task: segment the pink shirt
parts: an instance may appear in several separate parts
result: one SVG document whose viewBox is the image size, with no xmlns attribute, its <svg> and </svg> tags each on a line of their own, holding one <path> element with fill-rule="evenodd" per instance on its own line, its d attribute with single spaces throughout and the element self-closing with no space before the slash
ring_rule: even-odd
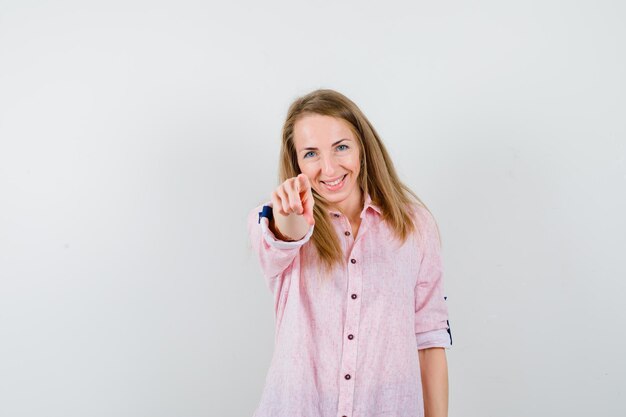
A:
<svg viewBox="0 0 626 417">
<path fill-rule="evenodd" d="M 434 220 L 428 211 L 415 204 L 413 214 L 424 236 L 412 235 L 400 248 L 398 241 L 392 240 L 392 232 L 382 220 L 380 208 L 372 204 L 370 196 L 366 194 L 364 207 L 360 215 L 361 222 L 355 241 L 348 219 L 339 212 L 331 211 L 331 218 L 346 255 L 345 264 L 334 269 L 329 282 L 318 282 L 313 242 L 309 241 L 315 226 L 298 242 L 279 241 L 270 230 L 268 217 L 259 215 L 263 205 L 256 206 L 248 215 L 248 229 L 252 246 L 258 258 L 263 276 L 274 300 L 275 322 L 275 348 L 259 404 L 253 417 L 423 417 L 423 400 L 418 349 L 433 347 L 450 348 L 452 343 L 442 277 L 442 263 Z"/>
</svg>

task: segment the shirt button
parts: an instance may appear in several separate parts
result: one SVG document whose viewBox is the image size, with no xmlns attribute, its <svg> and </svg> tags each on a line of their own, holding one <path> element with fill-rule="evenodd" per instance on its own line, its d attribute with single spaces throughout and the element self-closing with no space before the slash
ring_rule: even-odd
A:
<svg viewBox="0 0 626 417">
<path fill-rule="evenodd" d="M 352 294 L 351 297 L 352 299 L 356 299 L 357 297 L 357 295 L 356 294 Z"/>
<path fill-rule="evenodd" d="M 348 235 L 349 237 L 350 233 L 349 231 L 345 231 L 344 233 L 347 237 Z"/>
<path fill-rule="evenodd" d="M 352 258 L 351 261 L 352 264 L 355 264 L 356 263 L 356 259 Z"/>
<path fill-rule="evenodd" d="M 348 334 L 348 339 L 352 340 L 354 337 L 351 333 L 349 336 Z"/>
<path fill-rule="evenodd" d="M 346 374 L 345 377 L 346 380 L 349 380 L 351 378 L 350 374 Z"/>
</svg>

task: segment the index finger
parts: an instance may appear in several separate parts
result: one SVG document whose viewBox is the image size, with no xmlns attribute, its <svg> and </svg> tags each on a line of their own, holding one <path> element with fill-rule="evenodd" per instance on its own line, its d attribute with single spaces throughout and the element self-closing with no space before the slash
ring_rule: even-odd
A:
<svg viewBox="0 0 626 417">
<path fill-rule="evenodd" d="M 307 175 L 306 175 L 302 173 L 297 176 L 298 180 L 299 190 L 301 192 L 306 191 L 309 187 L 310 189 L 310 182 Z"/>
</svg>

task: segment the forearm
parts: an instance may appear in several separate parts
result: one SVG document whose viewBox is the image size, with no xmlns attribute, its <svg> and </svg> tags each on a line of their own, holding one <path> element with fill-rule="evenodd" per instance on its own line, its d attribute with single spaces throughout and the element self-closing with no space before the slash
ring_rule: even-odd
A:
<svg viewBox="0 0 626 417">
<path fill-rule="evenodd" d="M 437 347 L 418 350 L 421 372 L 425 417 L 448 417 L 448 375 L 446 354 L 444 348 Z"/>
</svg>

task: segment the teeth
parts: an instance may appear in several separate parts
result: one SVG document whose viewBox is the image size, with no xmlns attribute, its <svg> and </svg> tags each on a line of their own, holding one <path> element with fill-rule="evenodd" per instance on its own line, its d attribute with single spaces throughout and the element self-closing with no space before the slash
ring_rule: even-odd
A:
<svg viewBox="0 0 626 417">
<path fill-rule="evenodd" d="M 333 182 L 324 182 L 328 185 L 334 186 L 335 185 L 339 184 L 343 179 L 343 177 L 342 177 L 337 180 Z"/>
</svg>

